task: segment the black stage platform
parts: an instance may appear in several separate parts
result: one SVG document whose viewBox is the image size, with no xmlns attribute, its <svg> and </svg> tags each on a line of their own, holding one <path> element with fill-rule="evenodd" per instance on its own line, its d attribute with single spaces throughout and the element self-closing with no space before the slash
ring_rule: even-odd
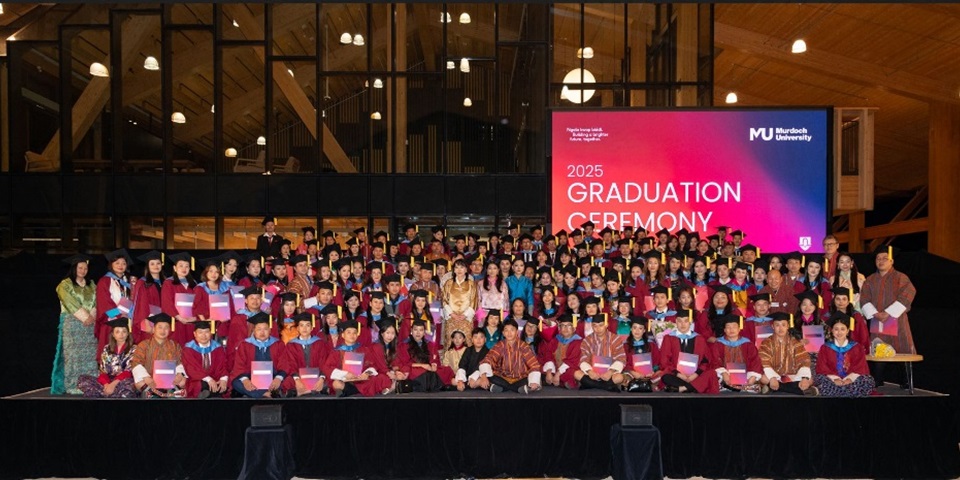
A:
<svg viewBox="0 0 960 480">
<path fill-rule="evenodd" d="M 664 470 L 672 478 L 703 476 L 717 478 L 764 477 L 954 478 L 960 475 L 960 452 L 949 396 L 920 390 L 912 397 L 893 387 L 884 387 L 881 396 L 859 399 L 739 395 L 634 395 L 549 389 L 531 396 L 480 392 L 395 395 L 375 398 L 255 400 L 90 400 L 49 396 L 45 390 L 0 399 L 0 421 L 3 443 L 0 453 L 0 477 L 89 476 L 100 478 L 236 478 L 241 468 L 251 405 L 280 402 L 295 433 L 297 475 L 309 477 L 395 478 L 529 476 L 605 477 L 611 474 L 609 428 L 619 421 L 619 404 L 651 404 L 655 425 L 661 430 Z"/>
</svg>

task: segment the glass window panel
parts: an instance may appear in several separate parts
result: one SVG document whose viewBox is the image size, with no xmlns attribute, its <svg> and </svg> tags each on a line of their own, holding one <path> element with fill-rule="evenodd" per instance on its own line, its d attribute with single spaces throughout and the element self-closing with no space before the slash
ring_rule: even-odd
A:
<svg viewBox="0 0 960 480">
<path fill-rule="evenodd" d="M 127 227 L 126 235 L 127 239 L 126 247 L 133 249 L 156 249 L 161 250 L 165 248 L 165 219 L 161 216 L 156 216 L 144 217 L 139 216 L 128 218 L 126 223 Z"/>
<path fill-rule="evenodd" d="M 57 249 L 62 241 L 63 230 L 61 218 L 50 217 L 46 218 L 33 216 L 21 218 L 20 231 L 18 237 L 19 242 L 16 246 L 20 246 L 30 248 L 34 248 L 41 252 L 51 248 Z"/>
<path fill-rule="evenodd" d="M 113 222 L 111 218 L 106 216 L 99 216 L 97 217 L 74 217 L 71 219 L 73 234 L 73 242 L 64 242 L 64 245 L 76 245 L 76 248 L 81 251 L 109 251 L 114 249 L 115 243 L 115 231 Z"/>
<path fill-rule="evenodd" d="M 273 55 L 282 56 L 312 56 L 316 54 L 317 35 L 316 14 L 317 4 L 303 3 L 278 3 L 272 5 L 273 37 Z"/>
<path fill-rule="evenodd" d="M 7 249 L 13 247 L 12 237 L 11 218 L 4 216 L 0 216 L 0 249 Z"/>
<path fill-rule="evenodd" d="M 576 68 L 580 68 L 581 63 L 576 54 L 581 44 L 581 25 L 580 4 L 563 4 L 554 4 L 553 11 L 554 28 L 553 33 L 553 82 L 558 83 L 563 81 L 565 75 L 570 71 Z"/>
<path fill-rule="evenodd" d="M 106 111 L 110 104 L 110 79 L 91 75 L 90 70 L 93 63 L 100 63 L 109 71 L 110 32 L 106 29 L 84 30 L 71 39 L 71 64 L 74 75 L 71 79 L 72 83 L 73 103 L 77 103 L 85 97 L 94 100 L 92 108 L 84 109 L 84 128 L 79 129 L 74 125 L 72 155 L 74 168 L 86 171 L 107 172 L 112 170 L 110 144 L 110 118 Z"/>
<path fill-rule="evenodd" d="M 427 244 L 431 238 L 431 227 L 445 223 L 443 216 L 411 216 L 409 217 L 397 217 L 394 223 L 396 238 L 402 241 L 405 237 L 404 226 L 408 224 L 413 224 L 419 226 L 419 238 Z"/>
<path fill-rule="evenodd" d="M 336 75 L 323 78 L 323 89 L 325 96 L 325 105 L 322 111 L 323 122 L 331 132 L 335 141 L 358 171 L 364 171 L 369 159 L 370 143 L 370 125 L 372 121 L 383 122 L 385 111 L 379 111 L 380 120 L 372 120 L 371 115 L 376 111 L 370 109 L 369 102 L 370 98 L 364 85 L 370 81 L 369 77 Z M 334 146 L 323 144 L 323 162 L 321 166 L 323 172 L 335 172 L 336 170 L 330 158 L 330 154 L 339 150 Z"/>
<path fill-rule="evenodd" d="M 368 221 L 367 217 L 324 217 L 322 227 L 318 232 L 319 235 L 328 230 L 332 230 L 335 235 L 335 240 L 340 244 L 342 248 L 346 247 L 345 242 L 351 238 L 355 229 L 368 226 Z"/>
<path fill-rule="evenodd" d="M 211 250 L 216 248 L 215 239 L 215 223 L 213 217 L 174 217 L 172 220 L 172 249 L 205 250 Z M 170 249 L 171 243 L 167 242 Z"/>
<path fill-rule="evenodd" d="M 473 61 L 470 66 L 470 73 L 464 73 L 459 70 L 447 74 L 447 135 L 445 165 L 444 173 L 480 173 L 494 170 L 496 161 L 495 138 L 499 122 L 497 114 L 496 90 L 496 61 Z"/>
<path fill-rule="evenodd" d="M 60 91 L 59 86 L 59 60 L 60 50 L 57 45 L 25 42 L 8 42 L 10 61 L 11 83 L 15 82 L 12 73 L 19 70 L 22 87 L 20 93 L 13 92 L 8 117 L 11 121 L 3 128 L 9 127 L 9 163 L 3 163 L 3 171 L 53 172 L 60 170 L 59 151 L 53 152 L 49 159 L 41 155 L 59 130 Z M 18 64 L 18 69 L 11 68 Z M 18 115 L 13 115 L 14 108 Z"/>
<path fill-rule="evenodd" d="M 214 147 L 214 113 L 210 111 L 214 101 L 214 81 L 213 36 L 211 32 L 185 30 L 172 33 L 172 88 L 173 112 L 182 113 L 185 123 L 173 122 L 173 173 L 201 173 L 213 171 Z"/>
<path fill-rule="evenodd" d="M 237 47 L 223 47 L 222 55 L 223 67 L 223 135 L 222 144 L 225 152 L 215 152 L 221 162 L 219 171 L 226 172 L 263 174 L 265 167 L 266 149 L 257 144 L 258 137 L 266 135 L 264 120 L 265 89 L 264 84 L 264 64 L 251 46 L 239 46 Z M 228 156 L 227 151 L 237 156 Z M 200 134 L 194 131 L 193 135 Z"/>
<path fill-rule="evenodd" d="M 452 3 L 447 5 L 450 21 L 447 25 L 447 53 L 449 57 L 492 58 L 495 54 L 495 5 L 491 3 L 483 4 L 468 4 Z M 463 20 L 469 20 L 469 23 L 462 23 Z M 440 19 L 439 13 L 436 20 Z"/>
<path fill-rule="evenodd" d="M 262 217 L 225 217 L 223 220 L 223 227 L 221 231 L 221 237 L 218 242 L 221 249 L 236 250 L 251 250 L 256 248 L 257 237 L 263 233 L 263 228 L 261 225 Z"/>
<path fill-rule="evenodd" d="M 232 3 L 221 5 L 221 31 L 223 40 L 263 40 L 264 30 L 264 4 L 256 3 Z M 250 25 L 246 23 L 251 20 Z"/>
<path fill-rule="evenodd" d="M 623 80 L 622 70 L 624 51 L 624 10 L 622 4 L 585 4 L 584 9 L 584 27 L 583 58 L 584 68 L 592 72 L 599 83 L 619 82 Z M 579 62 L 581 54 L 575 53 L 574 60 Z M 592 58 L 586 58 L 590 56 L 590 49 L 594 50 Z"/>
<path fill-rule="evenodd" d="M 163 129 L 164 123 L 162 105 L 162 68 L 170 68 L 161 64 L 161 20 L 159 15 L 137 15 L 129 17 L 127 21 L 137 21 L 140 28 L 146 31 L 142 39 L 122 39 L 121 43 L 125 45 L 129 42 L 137 42 L 138 49 L 125 64 L 121 72 L 115 72 L 121 78 L 122 92 L 122 120 L 121 131 L 116 140 L 121 142 L 123 157 L 118 167 L 121 171 L 158 172 L 162 171 L 163 146 Z"/>
<path fill-rule="evenodd" d="M 444 129 L 444 97 L 437 92 L 443 92 L 443 77 L 439 75 L 410 75 L 406 81 L 407 93 L 406 120 L 398 116 L 397 123 L 406 126 L 406 157 L 397 159 L 397 172 L 424 173 L 441 171 L 441 164 Z M 402 137 L 398 135 L 398 140 L 402 142 Z"/>
<path fill-rule="evenodd" d="M 372 32 L 371 38 L 369 40 L 372 47 L 372 53 L 370 69 L 374 71 L 390 71 L 394 62 L 395 49 L 391 39 L 392 29 L 392 17 L 393 13 L 391 4 L 383 3 L 379 3 L 370 5 L 370 21 Z"/>
<path fill-rule="evenodd" d="M 273 97 L 273 131 L 267 139 L 267 147 L 272 163 L 272 173 L 281 173 L 316 172 L 318 164 L 319 144 L 313 133 L 317 127 L 316 111 L 318 95 L 316 76 L 316 64 L 312 62 L 276 62 L 274 70 Z"/>
<path fill-rule="evenodd" d="M 522 47 L 500 47 L 499 52 L 499 121 L 495 123 L 497 134 L 497 153 L 499 172 L 543 172 L 545 159 L 547 104 L 545 98 L 547 58 L 545 47 L 537 46 L 524 46 Z"/>
<path fill-rule="evenodd" d="M 367 70 L 367 12 L 366 5 L 360 4 L 323 4 L 321 8 L 322 20 L 326 32 L 324 37 L 329 39 L 325 46 L 323 62 L 324 71 L 345 71 L 358 72 Z"/>
<path fill-rule="evenodd" d="M 436 5 L 419 3 L 415 4 L 397 4 L 397 37 L 406 41 L 397 43 L 398 50 L 402 44 L 406 47 L 406 69 L 401 64 L 398 70 L 417 71 L 438 71 L 443 68 L 441 30 L 440 25 L 434 15 L 440 15 Z"/>
</svg>

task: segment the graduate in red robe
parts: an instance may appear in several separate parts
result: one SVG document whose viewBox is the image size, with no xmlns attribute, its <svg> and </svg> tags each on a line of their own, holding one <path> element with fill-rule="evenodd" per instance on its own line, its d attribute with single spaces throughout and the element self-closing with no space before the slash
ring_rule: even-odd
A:
<svg viewBox="0 0 960 480">
<path fill-rule="evenodd" d="M 558 334 L 543 345 L 538 359 L 542 365 L 545 385 L 562 386 L 569 389 L 578 389 L 579 385 L 574 376 L 575 372 L 579 370 L 582 338 L 576 334 L 572 315 L 567 312 L 557 317 L 558 327 Z"/>
<path fill-rule="evenodd" d="M 676 318 L 677 329 L 664 337 L 661 349 L 659 375 L 664 388 L 669 392 L 719 393 L 719 385 L 715 371 L 710 366 L 712 362 L 712 355 L 706 340 L 692 329 L 692 323 L 688 310 L 679 312 Z M 696 355 L 697 359 L 694 372 L 687 374 L 678 372 L 681 352 Z"/>
<path fill-rule="evenodd" d="M 340 398 L 359 394 L 368 397 L 379 394 L 386 395 L 396 390 L 396 382 L 387 376 L 387 367 L 377 360 L 384 357 L 378 355 L 372 348 L 383 348 L 376 345 L 369 347 L 363 347 L 358 343 L 359 325 L 355 320 L 348 320 L 340 323 L 338 328 L 342 336 L 343 342 L 327 355 L 322 371 L 329 381 L 331 392 Z M 354 353 L 363 356 L 359 364 L 355 366 L 344 362 L 348 353 Z M 352 361 L 359 361 L 355 357 Z"/>
<path fill-rule="evenodd" d="M 187 343 L 182 351 L 181 360 L 187 376 L 186 391 L 186 397 L 191 398 L 227 397 L 229 393 L 229 369 L 227 363 L 225 349 L 218 343 L 212 340 L 218 321 L 199 321 L 194 323 L 194 340 Z"/>
<path fill-rule="evenodd" d="M 799 302 L 794 296 L 798 292 L 793 288 L 794 282 L 786 285 L 784 277 L 779 270 L 771 268 L 767 276 L 767 284 L 757 293 L 766 293 L 770 294 L 770 313 L 781 313 L 794 314 L 797 310 Z"/>
<path fill-rule="evenodd" d="M 856 342 L 849 339 L 849 329 L 854 325 L 855 319 L 842 312 L 837 312 L 830 318 L 831 338 L 819 350 L 814 381 L 819 394 L 823 396 L 838 397 L 862 397 L 871 395 L 875 389 L 875 380 L 871 377 L 863 349 L 857 346 Z"/>
<path fill-rule="evenodd" d="M 713 362 L 711 366 L 715 371 L 719 382 L 724 389 L 734 391 L 750 391 L 754 393 L 760 393 L 759 382 L 763 374 L 763 368 L 760 361 L 757 348 L 753 342 L 740 334 L 744 321 L 743 316 L 726 315 L 717 319 L 714 323 L 715 334 L 717 338 L 716 342 L 709 345 Z M 746 383 L 740 382 L 733 379 L 731 369 L 745 369 Z"/>
<path fill-rule="evenodd" d="M 255 315 L 248 320 L 254 326 L 253 334 L 238 345 L 236 351 L 234 361 L 230 375 L 234 392 L 240 396 L 255 398 L 282 396 L 281 384 L 288 374 L 284 369 L 286 364 L 284 343 L 275 338 L 270 336 L 271 320 L 268 314 L 261 312 Z M 257 388 L 251 380 L 254 373 L 251 364 L 255 362 L 273 362 L 273 379 L 267 388 Z"/>
<path fill-rule="evenodd" d="M 196 311 L 189 316 L 181 315 L 176 304 L 176 294 L 183 294 L 195 295 L 197 284 L 191 275 L 191 271 L 194 261 L 188 253 L 185 252 L 168 256 L 167 260 L 173 264 L 173 275 L 165 280 L 161 292 L 161 308 L 163 312 L 173 318 L 179 328 L 176 328 L 171 338 L 178 343 L 183 345 L 192 339 L 192 332 L 188 332 L 186 327 L 196 321 Z"/>
<path fill-rule="evenodd" d="M 316 320 L 312 314 L 300 313 L 294 317 L 298 336 L 286 343 L 286 370 L 289 374 L 281 386 L 288 392 L 288 396 L 312 396 L 326 393 L 326 379 L 322 372 L 323 365 L 331 350 L 328 343 L 312 334 Z M 316 368 L 320 370 L 319 376 L 313 388 L 308 388 L 301 377 L 302 368 Z"/>
<path fill-rule="evenodd" d="M 98 340 L 97 351 L 100 352 L 109 341 L 113 329 L 107 325 L 108 318 L 106 312 L 116 308 L 121 299 L 130 298 L 133 286 L 130 282 L 132 278 L 127 276 L 127 270 L 134 262 L 125 249 L 119 249 L 105 255 L 108 266 L 108 272 L 97 282 L 96 295 L 97 316 L 95 322 L 95 335 Z"/>
<path fill-rule="evenodd" d="M 869 330 L 866 322 L 861 313 L 854 310 L 851 300 L 853 296 L 852 289 L 840 288 L 832 290 L 833 294 L 832 303 L 828 312 L 824 314 L 828 318 L 838 311 L 843 313 L 853 318 L 854 323 L 849 333 L 849 338 L 864 350 L 865 355 L 869 355 L 871 344 Z"/>
<path fill-rule="evenodd" d="M 615 319 L 611 320 L 610 316 L 602 312 L 600 306 L 601 299 L 595 296 L 590 296 L 583 300 L 584 315 L 579 318 L 575 323 L 576 329 L 576 334 L 584 338 L 593 332 L 592 322 L 598 322 L 605 321 L 609 329 L 612 324 L 614 331 L 616 327 Z"/>
<path fill-rule="evenodd" d="M 427 322 L 421 319 L 415 319 L 410 329 L 410 335 L 405 341 L 398 345 L 396 362 L 400 370 L 407 377 L 398 384 L 398 392 L 405 393 L 413 391 L 418 392 L 433 392 L 453 389 L 452 382 L 454 374 L 451 368 L 441 365 L 437 347 L 435 342 L 430 342 L 425 338 Z"/>
<path fill-rule="evenodd" d="M 256 315 L 261 313 L 262 297 L 263 291 L 261 287 L 257 286 L 252 286 L 246 288 L 240 292 L 244 297 L 244 307 L 231 317 L 226 335 L 226 344 L 228 365 L 232 368 L 236 350 L 244 340 L 252 335 L 254 327 L 250 320 Z M 218 337 L 223 338 L 223 331 L 219 330 Z M 224 325 L 220 325 L 221 330 Z"/>
<path fill-rule="evenodd" d="M 633 316 L 630 322 L 630 331 L 624 342 L 624 349 L 626 354 L 624 386 L 629 393 L 645 393 L 652 392 L 655 384 L 660 381 L 656 372 L 659 368 L 660 360 L 660 351 L 652 334 L 647 331 L 648 319 L 643 317 Z M 650 354 L 649 368 L 652 373 L 641 372 L 644 360 L 640 358 L 642 354 Z"/>
<path fill-rule="evenodd" d="M 750 301 L 749 309 L 751 314 L 745 317 L 741 335 L 757 345 L 757 329 L 760 327 L 770 327 L 772 330 L 772 318 L 770 314 L 770 299 L 771 297 L 769 293 L 758 293 L 748 297 Z"/>
<path fill-rule="evenodd" d="M 161 288 L 165 278 L 162 273 L 163 261 L 161 252 L 153 250 L 137 258 L 146 265 L 144 275 L 134 286 L 132 293 L 133 309 L 130 313 L 133 328 L 131 333 L 135 344 L 152 337 L 152 324 L 145 319 L 158 312 L 156 310 L 161 308 Z"/>
</svg>

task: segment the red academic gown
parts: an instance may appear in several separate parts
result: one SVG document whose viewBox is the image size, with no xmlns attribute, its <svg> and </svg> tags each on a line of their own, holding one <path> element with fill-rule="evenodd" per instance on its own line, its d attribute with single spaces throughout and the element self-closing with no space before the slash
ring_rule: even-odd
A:
<svg viewBox="0 0 960 480">
<path fill-rule="evenodd" d="M 561 345 L 558 339 L 559 335 L 541 344 L 538 360 L 542 366 L 552 362 L 555 368 L 555 372 L 559 372 L 562 365 L 566 365 L 567 367 L 563 374 L 560 374 L 560 379 L 561 385 L 569 389 L 577 389 L 577 383 L 574 377 L 574 373 L 579 370 L 582 339 L 573 340 L 568 343 L 562 357 L 558 360 L 557 352 Z"/>
<path fill-rule="evenodd" d="M 624 342 L 624 348 L 626 356 L 626 360 L 624 368 L 624 372 L 635 372 L 634 365 L 634 349 L 632 345 L 633 340 L 633 336 L 628 336 Z M 661 354 L 660 349 L 654 340 L 649 340 L 646 344 L 650 346 L 651 363 L 651 367 L 657 367 L 660 363 Z"/>
<path fill-rule="evenodd" d="M 745 364 L 747 372 L 752 372 L 761 375 L 763 374 L 763 367 L 760 361 L 758 351 L 753 341 L 749 341 L 737 347 L 740 351 L 740 356 Z M 710 368 L 717 369 L 721 368 L 726 369 L 726 352 L 727 346 L 718 341 L 709 345 L 712 356 Z"/>
<path fill-rule="evenodd" d="M 585 328 L 585 323 L 589 323 L 584 321 L 585 316 L 581 316 L 578 320 L 576 327 L 576 334 L 584 338 L 586 337 Z M 617 320 L 611 316 L 607 314 L 607 320 L 606 324 L 608 329 L 612 328 L 615 333 L 617 325 Z M 579 361 L 577 365 L 579 366 Z"/>
<path fill-rule="evenodd" d="M 244 342 L 244 340 L 252 335 L 253 325 L 248 322 L 248 315 L 244 313 L 239 313 L 232 316 L 226 331 L 227 341 L 226 348 L 227 364 L 232 368 L 237 348 Z"/>
<path fill-rule="evenodd" d="M 772 326 L 772 319 L 767 316 L 765 321 L 759 323 L 749 319 L 755 316 L 747 317 L 745 315 L 744 322 L 744 326 L 741 332 L 741 336 L 748 339 L 756 345 L 756 331 L 758 326 Z"/>
<path fill-rule="evenodd" d="M 697 335 L 694 339 L 694 354 L 699 357 L 701 372 L 691 384 L 699 393 L 719 393 L 719 385 L 714 368 L 710 368 L 712 361 L 712 353 L 705 338 L 701 335 Z M 672 335 L 668 335 L 663 338 L 660 356 L 660 375 L 676 374 L 681 347 L 679 338 Z"/>
<path fill-rule="evenodd" d="M 285 351 L 285 370 L 290 374 L 283 382 L 282 386 L 286 390 L 296 389 L 296 385 L 293 375 L 299 375 L 299 368 L 317 368 L 323 370 L 323 365 L 331 350 L 329 342 L 319 339 L 311 345 L 309 363 L 305 360 L 303 346 L 292 341 L 286 344 Z"/>
<path fill-rule="evenodd" d="M 869 331 L 868 325 L 860 312 L 854 312 L 853 316 L 854 320 L 854 329 L 849 332 L 848 336 L 850 340 L 857 343 L 863 350 L 865 355 L 869 355 L 871 341 Z M 824 324 L 829 325 L 828 321 L 832 313 L 828 310 L 823 313 L 822 319 Z"/>
<path fill-rule="evenodd" d="M 186 392 L 188 398 L 196 398 L 200 392 L 202 383 L 205 377 L 210 377 L 217 382 L 223 377 L 228 377 L 228 368 L 225 348 L 221 347 L 214 348 L 210 353 L 210 366 L 204 370 L 203 365 L 203 358 L 200 352 L 190 347 L 197 344 L 191 342 L 182 351 L 181 361 L 186 372 L 187 377 Z M 228 383 L 228 391 L 220 396 L 229 397 L 229 380 Z"/>
<path fill-rule="evenodd" d="M 105 275 L 97 282 L 96 295 L 97 316 L 95 320 L 95 336 L 98 340 L 98 346 L 97 350 L 98 354 L 103 351 L 103 347 L 107 344 L 112 333 L 112 329 L 106 323 L 108 320 L 106 312 L 118 307 L 112 299 L 110 293 L 110 287 L 115 281 L 109 276 Z M 124 288 L 125 296 L 129 296 L 131 293 Z"/>
<path fill-rule="evenodd" d="M 251 363 L 256 357 L 256 347 L 252 344 L 244 340 L 240 343 L 235 352 L 235 357 L 229 378 L 231 382 L 239 377 L 243 376 L 250 377 L 251 371 Z M 284 369 L 286 366 L 285 345 L 278 340 L 268 347 L 270 358 L 273 363 L 274 376 L 279 375 L 286 377 L 286 372 Z"/>
<path fill-rule="evenodd" d="M 870 374 L 863 349 L 854 345 L 844 356 L 844 367 L 847 374 L 854 373 L 864 376 Z M 839 376 L 836 366 L 837 362 L 837 353 L 825 343 L 820 349 L 817 360 L 816 370 L 815 374 L 826 375 L 832 375 Z"/>
<path fill-rule="evenodd" d="M 161 290 L 160 286 L 152 282 L 147 282 L 142 279 L 134 285 L 132 297 L 134 304 L 131 320 L 133 328 L 131 333 L 135 344 L 139 344 L 142 340 L 149 339 L 152 335 L 152 329 L 148 331 L 141 330 L 145 319 L 150 316 L 150 307 L 153 306 L 160 308 L 161 304 Z"/>
<path fill-rule="evenodd" d="M 163 282 L 161 293 L 161 310 L 172 318 L 175 318 L 178 313 L 176 306 L 176 294 L 182 293 L 195 294 L 198 287 L 186 287 L 177 280 L 179 279 L 169 278 Z M 175 329 L 170 333 L 170 338 L 182 346 L 193 339 L 194 325 L 177 322 Z M 196 298 L 195 296 L 194 309 L 194 316 L 197 317 L 196 306 Z"/>
<path fill-rule="evenodd" d="M 379 373 L 365 381 L 358 381 L 352 382 L 362 396 L 368 397 L 377 395 L 390 386 L 392 381 L 386 374 L 387 368 L 383 359 L 382 348 L 378 346 L 366 347 L 360 346 L 355 352 L 364 354 L 363 367 L 364 372 L 371 367 Z M 330 392 L 334 393 L 333 387 L 332 374 L 335 369 L 342 369 L 344 350 L 334 349 L 328 355 L 323 365 L 322 372 L 327 378 L 330 386 Z M 380 353 L 379 357 L 373 347 L 380 348 Z"/>
<path fill-rule="evenodd" d="M 413 367 L 412 364 L 415 363 L 410 356 L 408 347 L 410 339 L 398 344 L 397 355 L 394 362 L 399 368 L 399 370 L 407 374 L 409 380 L 414 380 L 426 372 L 426 370 L 420 367 Z M 435 342 L 426 342 L 430 357 L 429 363 L 438 365 L 437 374 L 444 385 L 450 385 L 456 373 L 449 367 L 442 365 Z"/>
</svg>

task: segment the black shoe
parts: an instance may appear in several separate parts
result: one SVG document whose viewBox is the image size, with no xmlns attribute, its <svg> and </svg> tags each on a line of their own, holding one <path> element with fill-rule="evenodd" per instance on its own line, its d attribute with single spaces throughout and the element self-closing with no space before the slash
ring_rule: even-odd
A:
<svg viewBox="0 0 960 480">
<path fill-rule="evenodd" d="M 449 391 L 456 391 L 457 389 L 457 387 L 453 385 L 444 385 L 441 390 L 442 391 L 446 392 Z"/>
<path fill-rule="evenodd" d="M 679 388 L 674 386 L 667 386 L 663 389 L 667 393 L 679 393 Z"/>
<path fill-rule="evenodd" d="M 199 399 L 206 399 L 210 397 L 211 393 L 209 389 L 204 389 L 200 391 L 197 397 Z"/>
</svg>

